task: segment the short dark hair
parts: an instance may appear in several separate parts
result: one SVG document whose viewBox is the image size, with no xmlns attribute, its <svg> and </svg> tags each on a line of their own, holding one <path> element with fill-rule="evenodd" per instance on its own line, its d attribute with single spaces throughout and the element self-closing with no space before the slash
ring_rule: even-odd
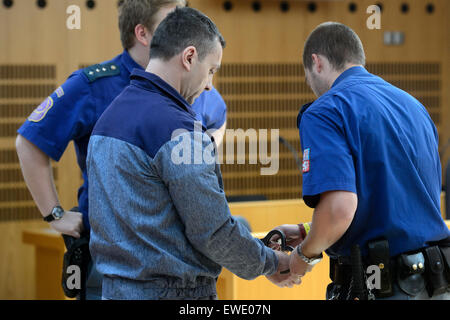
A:
<svg viewBox="0 0 450 320">
<path fill-rule="evenodd" d="M 127 50 L 133 47 L 135 43 L 135 27 L 140 24 L 146 27 L 152 33 L 155 29 L 155 18 L 160 9 L 165 8 L 163 7 L 171 5 L 186 6 L 186 0 L 121 0 L 119 3 L 119 28 L 121 40 L 123 48 Z"/>
<path fill-rule="evenodd" d="M 319 54 L 326 57 L 329 61 L 331 65 L 335 70 L 340 71 L 343 69 L 346 63 L 351 63 L 365 65 L 365 55 L 362 43 L 357 34 L 350 28 L 343 24 L 335 22 L 327 22 L 321 24 L 313 30 L 305 42 L 303 54 L 303 63 L 305 69 L 311 70 L 313 63 L 312 58 L 312 54 Z"/>
<path fill-rule="evenodd" d="M 197 50 L 200 61 L 204 59 L 208 53 L 212 51 L 218 40 L 223 48 L 225 47 L 225 41 L 215 24 L 205 15 L 196 9 L 186 7 L 182 8 L 177 8 L 166 17 L 160 24 L 154 33 L 150 48 L 150 59 L 161 59 L 166 61 L 170 59 L 181 52 L 189 46 L 194 46 Z"/>
</svg>

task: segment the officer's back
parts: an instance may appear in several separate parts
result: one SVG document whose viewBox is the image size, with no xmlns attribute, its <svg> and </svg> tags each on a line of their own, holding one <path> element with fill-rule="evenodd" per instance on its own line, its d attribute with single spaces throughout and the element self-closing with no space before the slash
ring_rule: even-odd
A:
<svg viewBox="0 0 450 320">
<path fill-rule="evenodd" d="M 440 215 L 440 203 L 441 169 L 438 151 L 438 137 L 436 129 L 424 106 L 410 95 L 380 78 L 369 73 L 362 67 L 353 67 L 342 74 L 329 91 L 317 100 L 308 112 L 322 113 L 320 109 L 328 109 L 324 114 L 332 121 L 339 118 L 353 158 L 356 185 L 358 197 L 358 208 L 351 226 L 347 233 L 331 248 L 329 253 L 348 256 L 351 244 L 357 242 L 364 248 L 364 244 L 371 239 L 383 236 L 389 240 L 391 255 L 426 247 L 426 242 L 439 240 L 448 236 L 448 230 Z"/>
</svg>

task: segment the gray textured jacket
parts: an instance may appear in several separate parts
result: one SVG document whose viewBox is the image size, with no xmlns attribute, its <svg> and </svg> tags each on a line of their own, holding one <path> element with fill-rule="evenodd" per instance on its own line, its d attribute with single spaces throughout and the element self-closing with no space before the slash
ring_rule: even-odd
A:
<svg viewBox="0 0 450 320">
<path fill-rule="evenodd" d="M 216 280 L 223 266 L 244 279 L 252 279 L 260 275 L 269 275 L 276 272 L 278 261 L 274 252 L 252 237 L 248 230 L 231 216 L 224 193 L 219 165 L 215 163 L 211 140 L 207 133 L 195 131 L 193 111 L 184 99 L 171 87 L 156 75 L 141 71 L 134 71 L 130 85 L 105 112 L 96 125 L 88 148 L 89 205 L 91 229 L 91 252 L 98 271 L 104 275 L 103 286 L 103 297 L 110 299 L 157 299 L 200 298 L 216 294 Z"/>
</svg>

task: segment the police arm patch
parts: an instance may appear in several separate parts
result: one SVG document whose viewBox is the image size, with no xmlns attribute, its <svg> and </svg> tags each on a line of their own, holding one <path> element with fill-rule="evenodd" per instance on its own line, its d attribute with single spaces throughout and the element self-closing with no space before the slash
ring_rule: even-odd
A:
<svg viewBox="0 0 450 320">
<path fill-rule="evenodd" d="M 303 173 L 306 173 L 310 171 L 310 148 L 308 148 L 304 150 L 303 156 L 303 160 L 302 169 Z"/>
<path fill-rule="evenodd" d="M 64 91 L 62 87 L 58 87 L 60 88 L 57 88 L 55 92 L 58 98 L 62 98 L 60 97 L 64 96 Z"/>
<path fill-rule="evenodd" d="M 310 171 L 310 161 L 308 160 L 304 160 L 303 163 L 302 167 L 303 171 L 303 173 L 306 173 Z"/>
<path fill-rule="evenodd" d="M 28 120 L 32 122 L 40 122 L 45 117 L 49 110 L 53 107 L 54 103 L 53 98 L 49 97 L 43 101 L 32 113 L 29 117 Z"/>
</svg>

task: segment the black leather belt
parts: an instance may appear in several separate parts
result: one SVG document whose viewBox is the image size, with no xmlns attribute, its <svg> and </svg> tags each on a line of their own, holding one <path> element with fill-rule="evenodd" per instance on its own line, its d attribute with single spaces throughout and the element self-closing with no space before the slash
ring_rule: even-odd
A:
<svg viewBox="0 0 450 320">
<path fill-rule="evenodd" d="M 368 256 L 363 259 L 364 273 L 370 265 L 375 265 L 380 269 L 381 279 L 381 289 L 372 290 L 376 297 L 388 297 L 393 294 L 392 285 L 395 281 L 402 291 L 411 296 L 415 296 L 426 288 L 430 297 L 450 291 L 450 246 L 445 245 L 441 246 L 436 245 L 414 251 L 401 254 L 384 261 L 384 263 L 373 263 Z M 335 286 L 348 287 L 352 280 L 352 265 L 349 257 L 339 257 L 336 259 L 330 258 L 330 278 Z"/>
</svg>

